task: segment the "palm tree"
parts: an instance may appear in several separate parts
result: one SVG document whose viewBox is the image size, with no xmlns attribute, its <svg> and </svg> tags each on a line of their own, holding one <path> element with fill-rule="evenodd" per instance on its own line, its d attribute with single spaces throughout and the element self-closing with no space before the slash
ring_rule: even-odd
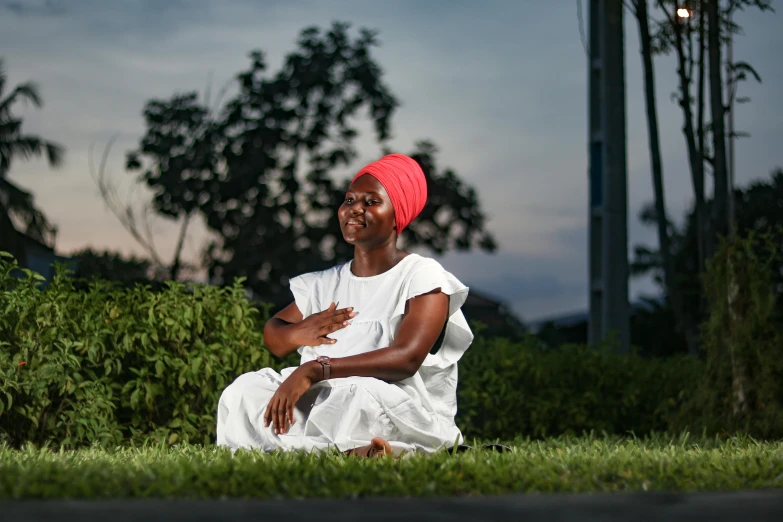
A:
<svg viewBox="0 0 783 522">
<path fill-rule="evenodd" d="M 22 119 L 14 117 L 11 111 L 12 105 L 18 101 L 29 102 L 36 107 L 42 107 L 42 101 L 36 83 L 28 82 L 18 85 L 3 98 L 7 78 L 2 59 L 0 59 L 0 250 L 11 252 L 23 266 L 27 264 L 22 233 L 48 246 L 53 246 L 56 229 L 35 206 L 32 194 L 22 189 L 8 179 L 8 173 L 12 164 L 15 159 L 24 160 L 45 156 L 50 166 L 54 168 L 61 166 L 64 150 L 60 145 L 45 140 L 38 136 L 22 134 Z"/>
</svg>

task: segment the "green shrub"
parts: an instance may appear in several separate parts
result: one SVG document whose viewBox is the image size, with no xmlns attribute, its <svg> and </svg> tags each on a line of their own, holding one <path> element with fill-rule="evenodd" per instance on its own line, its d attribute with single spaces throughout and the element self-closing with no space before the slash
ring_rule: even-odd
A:
<svg viewBox="0 0 783 522">
<path fill-rule="evenodd" d="M 67 447 L 84 446 L 96 441 L 106 446 L 147 440 L 172 442 L 185 441 L 206 443 L 214 441 L 216 407 L 220 392 L 239 374 L 271 364 L 272 357 L 263 346 L 262 330 L 263 314 L 249 305 L 240 281 L 227 288 L 169 283 L 164 291 L 152 292 L 147 286 L 121 290 L 105 282 L 92 282 L 87 289 L 78 291 L 61 266 L 50 284 L 44 285 L 42 276 L 25 269 L 19 278 L 16 263 L 5 254 L 0 260 L 0 440 L 16 446 L 28 441 L 38 444 L 48 442 Z"/>
<path fill-rule="evenodd" d="M 775 299 L 781 290 L 775 288 L 773 271 L 781 266 L 781 231 L 771 232 L 753 233 L 723 242 L 708 266 L 704 278 L 705 293 L 707 300 L 707 319 L 702 326 L 702 347 L 705 352 L 707 365 L 696 392 L 683 407 L 674 425 L 682 429 L 693 429 L 694 425 L 703 426 L 707 431 L 730 434 L 740 432 L 764 439 L 783 438 L 783 335 Z"/>
<path fill-rule="evenodd" d="M 503 339 L 477 339 L 460 362 L 457 422 L 466 437 L 510 439 L 515 436 L 541 437 L 589 432 L 621 434 L 632 432 L 638 435 L 667 430 L 669 418 L 692 393 L 703 365 L 697 360 L 686 356 L 659 359 L 645 359 L 635 355 L 619 355 L 607 349 L 593 349 L 580 345 L 568 345 L 552 350 L 544 350 L 532 339 L 524 343 L 511 343 Z"/>
</svg>

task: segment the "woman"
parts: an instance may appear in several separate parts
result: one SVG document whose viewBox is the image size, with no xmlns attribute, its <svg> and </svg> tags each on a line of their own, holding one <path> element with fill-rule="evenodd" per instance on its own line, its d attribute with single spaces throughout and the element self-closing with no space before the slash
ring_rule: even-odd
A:
<svg viewBox="0 0 783 522">
<path fill-rule="evenodd" d="M 393 153 L 361 169 L 352 182 L 337 215 L 344 239 L 354 246 L 354 260 L 326 271 L 301 275 L 290 280 L 294 301 L 268 321 L 264 329 L 265 343 L 274 354 L 283 358 L 297 349 L 301 356 L 300 367 L 282 369 L 281 375 L 269 368 L 239 376 L 222 394 L 218 406 L 217 444 L 231 448 L 259 448 L 268 452 L 278 450 L 323 450 L 335 447 L 350 454 L 369 457 L 414 451 L 431 452 L 463 441 L 455 422 L 456 406 L 457 362 L 474 338 L 460 310 L 469 290 L 434 260 L 401 251 L 396 246 L 397 237 L 422 210 L 427 198 L 426 179 L 416 160 Z"/>
</svg>

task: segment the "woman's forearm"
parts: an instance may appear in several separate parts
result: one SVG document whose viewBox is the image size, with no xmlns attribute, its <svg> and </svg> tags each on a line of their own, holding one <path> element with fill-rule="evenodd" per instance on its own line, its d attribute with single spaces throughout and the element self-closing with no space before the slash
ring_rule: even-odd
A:
<svg viewBox="0 0 783 522">
<path fill-rule="evenodd" d="M 362 354 L 339 358 L 332 358 L 330 362 L 331 370 L 330 378 L 341 378 L 354 376 L 375 378 L 389 382 L 397 382 L 413 376 L 421 366 L 423 359 L 415 355 L 412 351 L 397 347 L 389 347 Z M 323 368 L 320 363 L 313 361 L 305 364 L 308 374 L 312 379 L 314 383 L 323 380 Z"/>
<path fill-rule="evenodd" d="M 389 382 L 397 382 L 411 377 L 416 374 L 433 347 L 444 328 L 448 317 L 448 297 L 438 290 L 408 301 L 409 311 L 404 316 L 391 346 L 366 353 L 347 357 L 330 359 L 331 378 L 341 378 L 354 376 L 375 378 Z M 307 363 L 308 376 L 319 382 L 323 377 L 323 368 L 319 362 Z"/>
<path fill-rule="evenodd" d="M 267 321 L 264 327 L 264 342 L 271 352 L 278 357 L 284 358 L 300 347 L 291 340 L 291 331 L 295 324 L 286 321 L 282 319 L 273 317 Z"/>
</svg>

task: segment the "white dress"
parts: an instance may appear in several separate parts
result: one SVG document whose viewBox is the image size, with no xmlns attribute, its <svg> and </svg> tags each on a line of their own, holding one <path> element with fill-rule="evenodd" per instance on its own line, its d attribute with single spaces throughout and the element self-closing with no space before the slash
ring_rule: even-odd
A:
<svg viewBox="0 0 783 522">
<path fill-rule="evenodd" d="M 411 253 L 385 273 L 369 277 L 353 276 L 350 262 L 321 272 L 308 273 L 291 279 L 290 284 L 297 306 L 304 317 L 325 310 L 335 301 L 340 308 L 353 307 L 357 314 L 349 326 L 330 335 L 337 343 L 315 347 L 300 347 L 301 364 L 314 360 L 320 355 L 336 358 L 364 353 L 387 347 L 394 338 L 405 310 L 407 300 L 438 288 L 449 297 L 449 316 L 443 341 L 436 353 L 429 354 L 416 374 L 402 381 L 391 383 L 368 377 L 335 378 L 317 383 L 297 402 L 294 422 L 287 434 L 275 435 L 271 425 L 265 428 L 263 419 L 267 405 L 280 383 L 297 368 L 286 368 L 280 373 L 268 368 L 242 375 L 224 390 L 219 401 L 217 424 L 217 444 L 231 448 L 259 448 L 267 452 L 278 450 L 323 450 L 335 447 L 341 451 L 368 445 L 373 437 L 382 437 L 389 441 L 396 456 L 404 451 L 432 452 L 464 441 L 454 419 L 456 412 L 457 362 L 473 341 L 473 335 L 460 309 L 467 297 L 468 288 L 434 260 Z"/>
</svg>

